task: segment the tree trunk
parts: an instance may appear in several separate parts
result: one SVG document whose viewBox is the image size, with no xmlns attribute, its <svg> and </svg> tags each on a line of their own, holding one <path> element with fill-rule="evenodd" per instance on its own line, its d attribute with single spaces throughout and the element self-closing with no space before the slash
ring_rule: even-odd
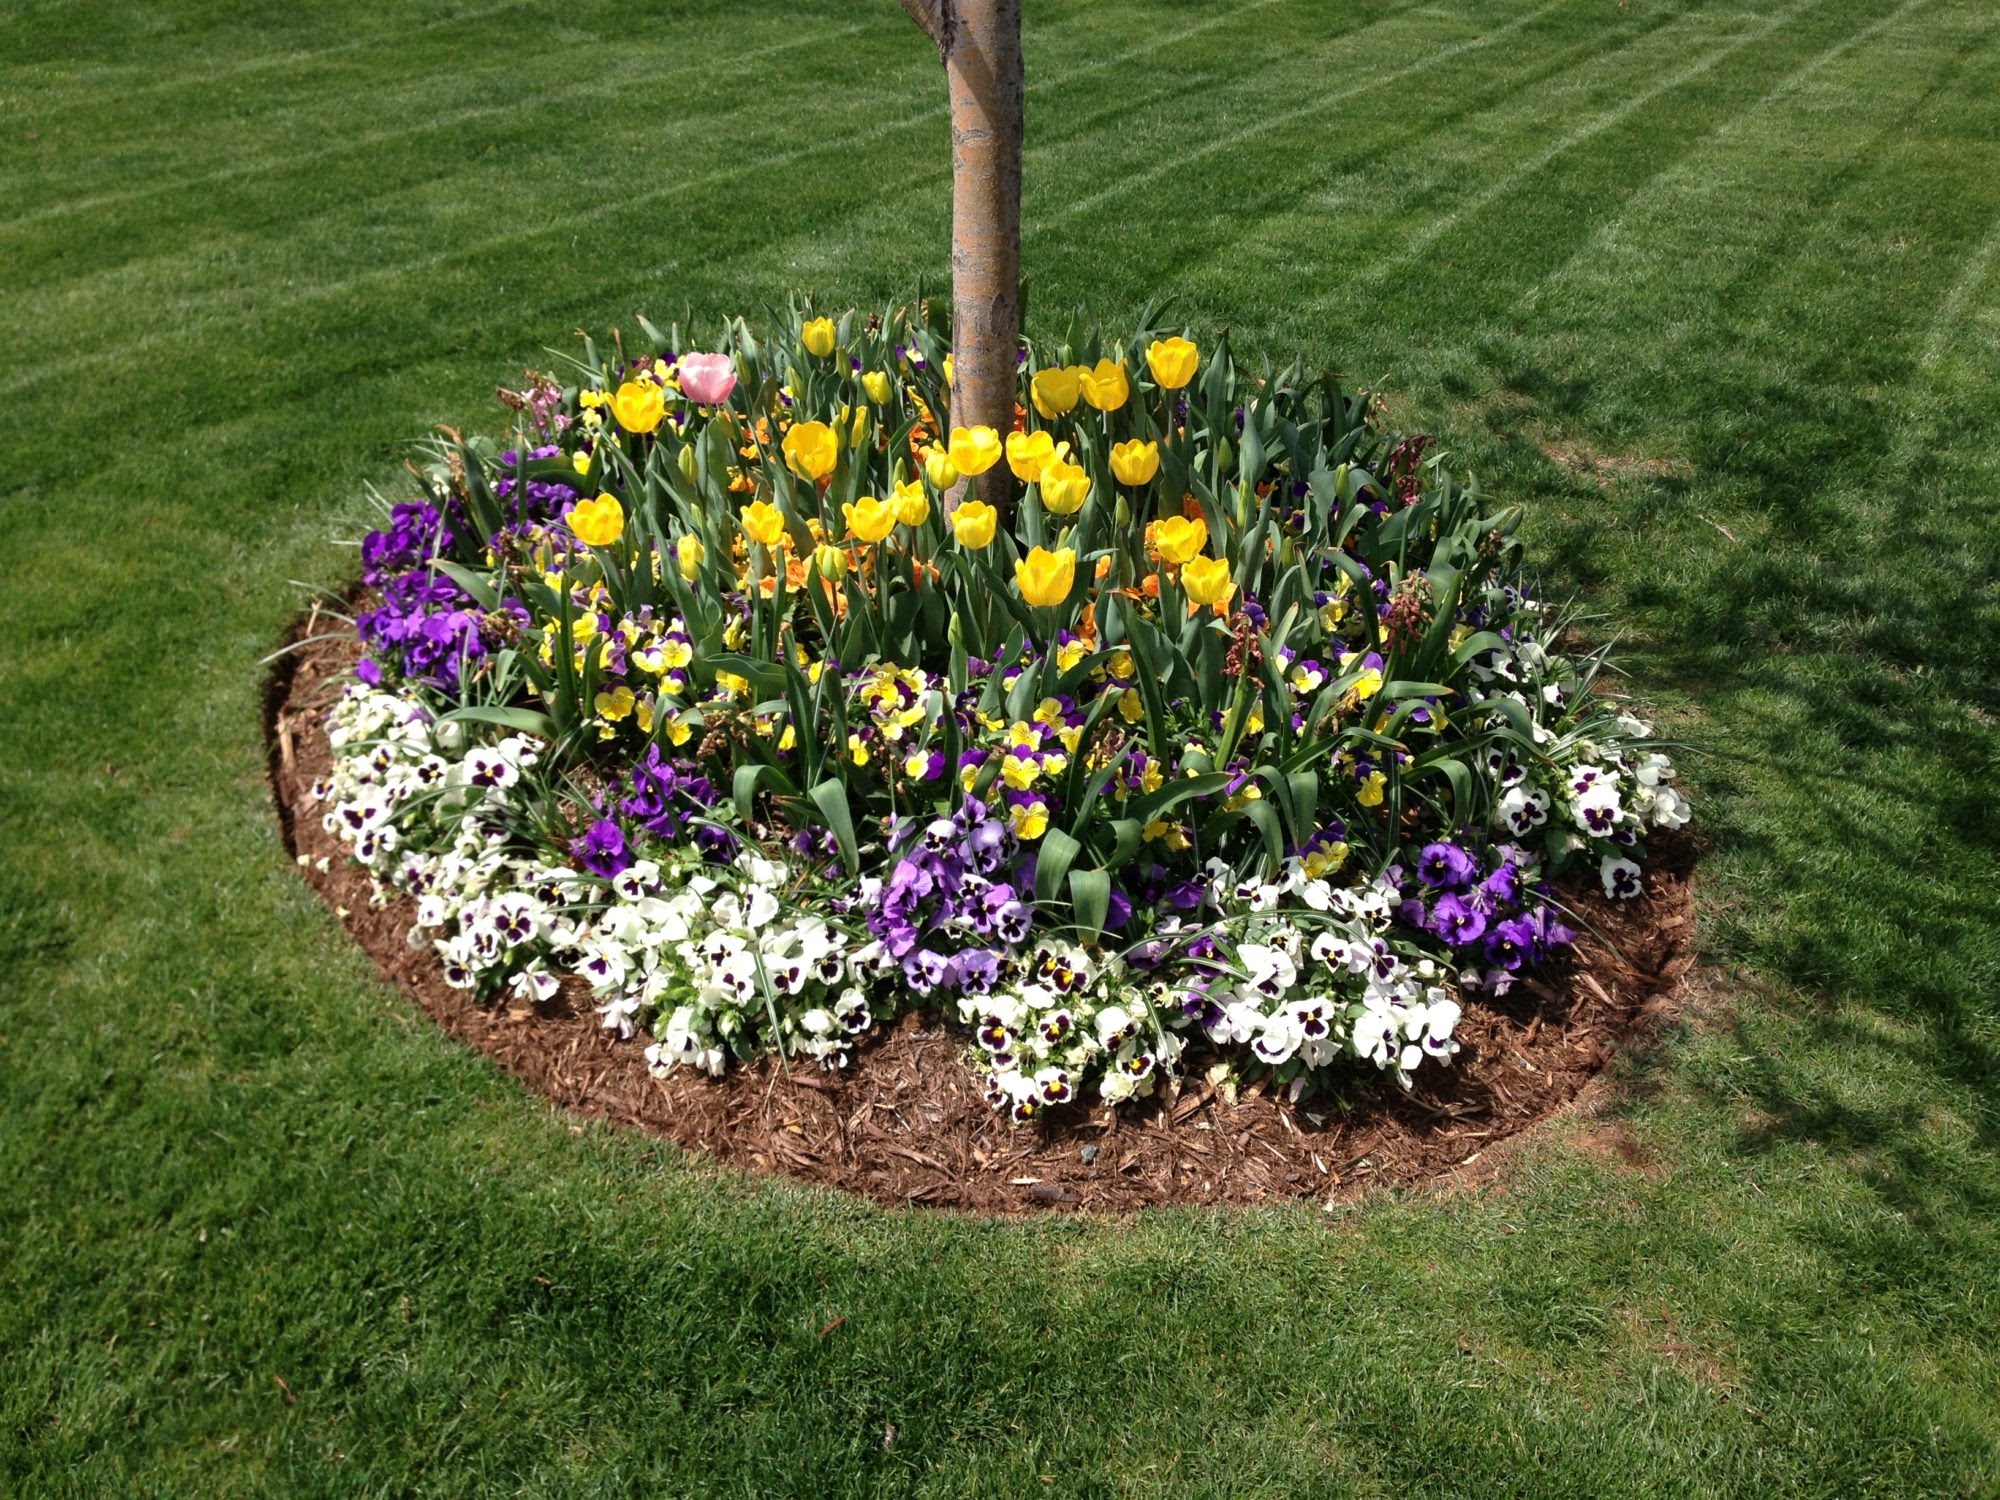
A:
<svg viewBox="0 0 2000 1500">
<path fill-rule="evenodd" d="M 1005 436 L 1013 427 L 1020 331 L 1020 212 L 1024 91 L 1019 0 L 901 0 L 904 7 L 937 43 L 945 67 L 950 98 L 953 152 L 953 378 L 950 418 L 952 426 L 987 425 Z M 974 482 L 981 498 L 997 505 L 1008 500 L 1012 489 L 1012 473 L 1003 461 Z"/>
</svg>

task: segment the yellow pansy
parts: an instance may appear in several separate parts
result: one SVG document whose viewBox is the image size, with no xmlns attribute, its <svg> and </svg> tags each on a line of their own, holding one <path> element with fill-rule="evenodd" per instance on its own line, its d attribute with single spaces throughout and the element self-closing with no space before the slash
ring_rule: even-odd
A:
<svg viewBox="0 0 2000 1500">
<path fill-rule="evenodd" d="M 1212 605 L 1227 602 L 1235 590 L 1227 560 L 1201 557 L 1187 562 L 1182 568 L 1181 581 L 1189 599 L 1197 605 Z"/>
<path fill-rule="evenodd" d="M 767 547 L 775 547 L 785 534 L 784 518 L 778 508 L 768 502 L 758 501 L 741 508 L 739 514 L 744 530 L 751 540 Z"/>
<path fill-rule="evenodd" d="M 1146 356 L 1149 369 L 1156 384 L 1166 389 L 1179 389 L 1186 386 L 1193 377 L 1199 362 L 1198 346 L 1184 338 L 1176 336 L 1163 340 L 1156 340 L 1148 348 Z"/>
<path fill-rule="evenodd" d="M 966 500 L 951 514 L 951 521 L 955 538 L 961 545 L 974 550 L 983 549 L 993 541 L 997 526 L 998 514 L 993 506 L 977 500 Z"/>
<path fill-rule="evenodd" d="M 587 474 L 592 460 L 592 454 L 587 451 L 580 450 L 572 457 L 572 465 L 575 472 L 580 475 Z"/>
<path fill-rule="evenodd" d="M 838 441 L 832 429 L 824 422 L 812 421 L 794 425 L 785 435 L 782 448 L 787 467 L 797 476 L 812 481 L 822 479 L 832 472 L 838 459 Z"/>
<path fill-rule="evenodd" d="M 1080 395 L 1080 367 L 1054 367 L 1041 370 L 1033 377 L 1030 387 L 1031 399 L 1038 413 L 1046 420 L 1068 413 L 1075 407 Z"/>
<path fill-rule="evenodd" d="M 1010 812 L 1010 823 L 1016 838 L 1024 842 L 1037 840 L 1046 832 L 1049 820 L 1046 804 L 1039 799 L 1029 804 L 1013 806 Z"/>
<path fill-rule="evenodd" d="M 993 428 L 984 425 L 967 428 L 954 428 L 950 434 L 947 449 L 950 462 L 960 476 L 977 476 L 992 468 L 1001 456 L 1002 447 L 999 435 Z"/>
<path fill-rule="evenodd" d="M 1121 409 L 1129 399 L 1130 389 L 1129 378 L 1122 363 L 1100 358 L 1094 368 L 1079 371 L 1079 385 L 1084 400 L 1096 410 L 1107 412 Z"/>
<path fill-rule="evenodd" d="M 1056 458 L 1042 470 L 1040 481 L 1041 501 L 1047 510 L 1057 515 L 1070 515 L 1081 508 L 1089 494 L 1090 482 L 1087 470 L 1077 465 Z"/>
<path fill-rule="evenodd" d="M 689 534 L 681 537 L 676 544 L 676 559 L 678 570 L 684 579 L 692 583 L 698 576 L 700 567 L 705 559 L 705 545 L 699 538 Z"/>
<path fill-rule="evenodd" d="M 1026 602 L 1036 606 L 1053 606 L 1062 603 L 1068 596 L 1074 583 L 1076 556 L 1074 548 L 1063 548 L 1054 552 L 1035 546 L 1024 560 L 1017 561 L 1015 568 L 1017 583 Z"/>
<path fill-rule="evenodd" d="M 1112 446 L 1108 457 L 1114 475 L 1122 484 L 1141 486 L 1148 483 L 1157 475 L 1160 465 L 1160 450 L 1157 442 L 1134 438 Z"/>
<path fill-rule="evenodd" d="M 613 691 L 596 693 L 594 706 L 599 718 L 614 722 L 625 718 L 632 714 L 637 699 L 629 687 L 619 686 Z"/>
<path fill-rule="evenodd" d="M 1153 540 L 1163 561 L 1177 565 L 1185 564 L 1203 552 L 1208 536 L 1205 521 L 1177 516 L 1155 523 Z"/>
<path fill-rule="evenodd" d="M 850 733 L 848 741 L 848 751 L 851 762 L 858 767 L 866 766 L 872 757 L 865 742 L 858 733 Z"/>
<path fill-rule="evenodd" d="M 862 496 L 852 503 L 843 506 L 843 513 L 852 534 L 864 543 L 878 543 L 889 535 L 897 523 L 896 507 L 892 504 L 871 496 Z"/>
<path fill-rule="evenodd" d="M 572 507 L 568 517 L 569 527 L 578 539 L 593 547 L 607 547 L 618 540 L 624 529 L 624 513 L 618 498 L 604 492 L 592 500 L 581 501 Z"/>
<path fill-rule="evenodd" d="M 665 410 L 665 395 L 660 386 L 650 381 L 628 381 L 620 385 L 611 401 L 612 411 L 619 424 L 630 432 L 644 434 L 653 432 L 661 425 Z"/>
<path fill-rule="evenodd" d="M 1358 789 L 1356 796 L 1357 803 L 1364 808 L 1371 808 L 1381 805 L 1384 799 L 1386 783 L 1386 774 L 1378 770 L 1371 773 Z"/>
<path fill-rule="evenodd" d="M 677 713 L 667 719 L 664 728 L 664 735 L 674 747 L 684 746 L 692 737 L 692 727 Z"/>
<path fill-rule="evenodd" d="M 823 316 L 806 322 L 802 329 L 802 341 L 808 352 L 817 357 L 825 357 L 831 354 L 835 344 L 836 330 L 832 318 Z"/>
<path fill-rule="evenodd" d="M 916 479 L 896 484 L 894 495 L 897 522 L 906 526 L 914 527 L 922 525 L 928 518 L 930 511 L 930 503 L 922 482 Z"/>
</svg>

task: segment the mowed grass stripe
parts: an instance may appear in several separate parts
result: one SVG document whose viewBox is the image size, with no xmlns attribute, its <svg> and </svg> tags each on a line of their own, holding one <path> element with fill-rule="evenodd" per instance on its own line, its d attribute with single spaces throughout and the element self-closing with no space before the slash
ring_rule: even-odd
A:
<svg viewBox="0 0 2000 1500">
<path fill-rule="evenodd" d="M 351 115 L 351 99 L 324 100 L 329 119 L 322 122 L 271 112 L 233 126 L 259 140 L 272 132 L 319 137 L 324 143 L 307 149 L 244 150 L 245 142 L 217 141 L 206 146 L 229 165 L 189 176 L 159 178 L 87 196 L 70 196 L 0 218 L 0 241 L 10 232 L 170 195 L 207 192 L 219 184 L 294 173 L 389 144 L 452 131 L 476 121 L 614 97 L 641 84 L 649 91 L 667 88 L 687 72 L 738 81 L 761 73 L 772 57 L 810 45 L 829 44 L 871 32 L 876 28 L 860 22 L 820 34 L 794 34 L 759 49 L 730 48 L 718 62 L 684 53 L 674 60 L 681 66 L 663 71 L 636 59 L 607 58 L 597 38 L 579 37 L 562 43 L 563 49 L 597 54 L 578 85 L 438 111 L 440 79 L 424 78 L 391 95 L 370 93 L 370 119 L 376 122 L 408 108 L 417 117 L 355 134 L 339 133 L 340 116 Z M 441 83 L 460 91 L 488 92 L 517 70 L 517 63 L 502 60 L 481 71 L 453 69 Z M 751 114 L 763 106 L 751 95 L 731 115 Z"/>
<path fill-rule="evenodd" d="M 1904 0 L 1902 6 L 1831 45 L 1777 82 L 1744 111 L 1722 122 L 1703 141 L 1651 178 L 1626 200 L 1619 212 L 1594 231 L 1591 238 L 1558 267 L 1525 290 L 1518 301 L 1521 306 L 1532 305 L 1545 290 L 1562 282 L 1578 264 L 1618 237 L 1634 217 L 1650 208 L 1657 197 L 1680 190 L 1700 177 L 1716 152 L 1726 150 L 1738 132 L 1756 121 L 1763 114 L 1818 80 L 1833 88 L 1838 80 L 1822 80 L 1821 74 L 1852 51 L 1867 46 L 1937 0 Z"/>
<path fill-rule="evenodd" d="M 540 217 L 536 222 L 501 234 L 453 243 L 446 249 L 326 281 L 290 286 L 267 298 L 234 284 L 164 302 L 159 310 L 173 322 L 134 339 L 99 347 L 68 359 L 43 360 L 39 367 L 1 385 L 0 391 L 12 392 L 57 379 L 104 358 L 124 358 L 198 332 L 213 309 L 225 307 L 231 315 L 261 306 L 275 311 L 476 258 L 535 239 L 595 227 L 602 233 L 607 219 L 687 194 L 744 182 L 744 169 L 733 166 L 624 195 L 589 211 Z M 770 192 L 790 192 L 788 184 L 772 173 L 836 151 L 862 154 L 868 147 L 946 118 L 945 106 L 938 104 L 858 130 L 829 133 L 796 147 L 757 154 L 760 173 L 750 181 Z M 1070 86 L 1094 74 L 1126 65 L 1229 22 L 1229 15 L 1213 16 L 1105 57 L 1094 58 L 1065 69 L 1049 68 L 1029 84 L 1031 92 Z M 30 298 L 16 299 L 7 311 L 26 328 L 50 327 L 62 307 L 88 305 L 102 290 L 97 280 L 85 276 L 56 291 L 60 306 L 39 306 Z M 871 172 L 868 199 L 904 189 L 895 173 Z M 179 262 L 188 252 L 174 252 L 154 262 Z M 427 201 L 430 195 L 420 188 L 411 194 Z M 1172 84 L 1159 84 L 1162 96 L 1172 92 Z"/>
</svg>

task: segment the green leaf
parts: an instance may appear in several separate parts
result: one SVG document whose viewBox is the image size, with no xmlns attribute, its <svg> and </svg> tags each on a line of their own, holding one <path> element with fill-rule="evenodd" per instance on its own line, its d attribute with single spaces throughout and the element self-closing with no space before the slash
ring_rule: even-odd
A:
<svg viewBox="0 0 2000 1500">
<path fill-rule="evenodd" d="M 1035 878 L 1036 899 L 1043 903 L 1052 902 L 1063 888 L 1064 879 L 1081 849 L 1081 844 L 1059 829 L 1051 828 L 1043 834 L 1037 860 Z"/>
<path fill-rule="evenodd" d="M 488 723 L 535 735 L 551 741 L 559 737 L 559 730 L 553 719 L 545 713 L 523 708 L 480 705 L 474 705 L 461 708 L 441 716 L 438 722 L 471 722 Z"/>
<path fill-rule="evenodd" d="M 858 874 L 861 868 L 855 831 L 845 786 L 838 780 L 830 779 L 819 783 L 811 789 L 810 795 L 834 835 L 842 856 L 844 868 L 850 879 Z"/>
<path fill-rule="evenodd" d="M 1108 912 L 1111 887 L 1111 877 L 1105 870 L 1085 870 L 1071 869 L 1067 875 L 1076 926 L 1088 937 L 1094 937 L 1102 932 Z"/>
</svg>

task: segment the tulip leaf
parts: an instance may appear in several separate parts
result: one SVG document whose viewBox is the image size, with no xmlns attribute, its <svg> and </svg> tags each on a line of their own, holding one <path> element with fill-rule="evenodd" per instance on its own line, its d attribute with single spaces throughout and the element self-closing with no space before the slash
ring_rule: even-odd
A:
<svg viewBox="0 0 2000 1500">
<path fill-rule="evenodd" d="M 834 836 L 840 851 L 845 871 L 850 878 L 858 876 L 861 869 L 854 826 L 845 784 L 836 779 L 829 779 L 812 786 L 810 797 L 821 813 Z"/>
</svg>

